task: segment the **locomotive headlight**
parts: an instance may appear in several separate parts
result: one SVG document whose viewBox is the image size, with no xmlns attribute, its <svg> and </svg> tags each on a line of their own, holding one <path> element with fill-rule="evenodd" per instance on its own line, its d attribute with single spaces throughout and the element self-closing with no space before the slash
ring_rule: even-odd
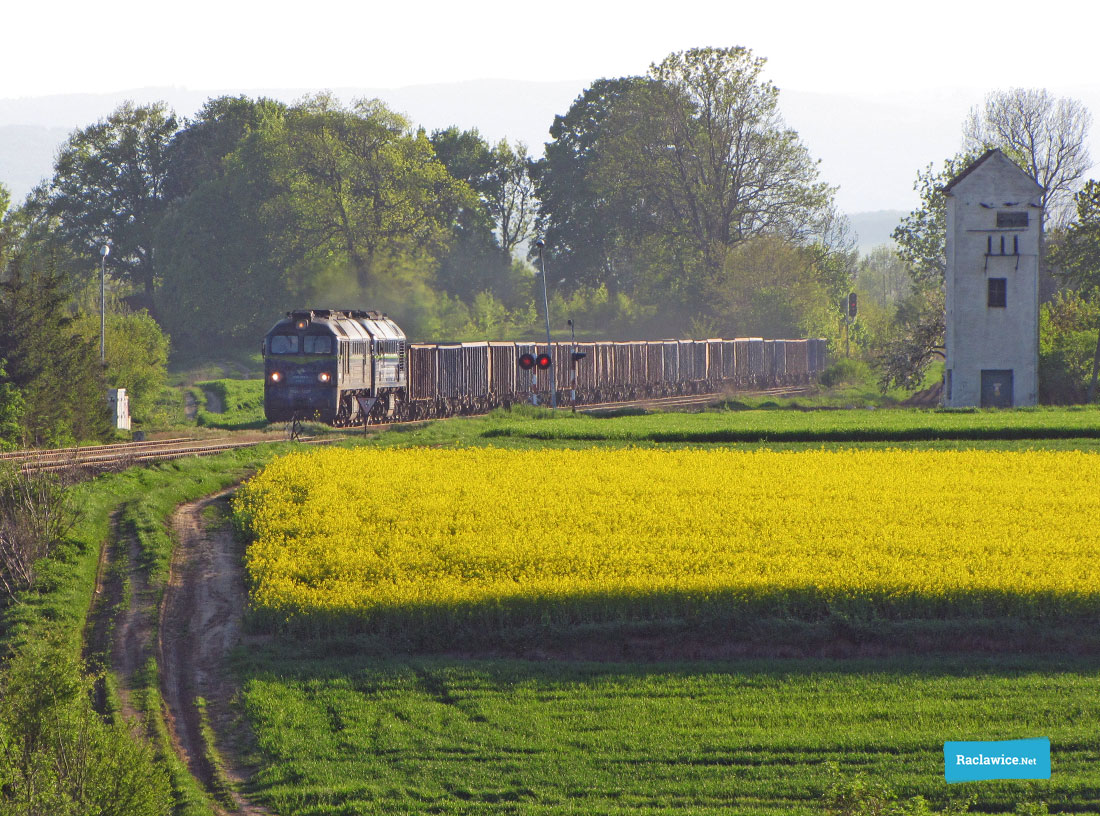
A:
<svg viewBox="0 0 1100 816">
<path fill-rule="evenodd" d="M 280 383 L 282 379 L 282 375 L 279 371 L 274 371 L 269 375 L 271 382 L 276 383 Z"/>
<path fill-rule="evenodd" d="M 318 375 L 318 380 L 322 383 L 329 383 L 332 378 L 330 373 L 326 372 L 323 372 Z"/>
</svg>

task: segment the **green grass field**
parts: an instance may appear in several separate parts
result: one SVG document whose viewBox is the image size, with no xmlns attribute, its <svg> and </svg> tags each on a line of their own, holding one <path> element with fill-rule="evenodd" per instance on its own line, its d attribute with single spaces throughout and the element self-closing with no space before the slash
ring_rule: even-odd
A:
<svg viewBox="0 0 1100 816">
<path fill-rule="evenodd" d="M 263 410 L 263 379 L 247 380 L 219 379 L 196 383 L 195 388 L 201 398 L 201 405 L 196 414 L 197 425 L 228 430 L 241 430 L 262 428 L 267 425 Z M 221 410 L 213 410 L 212 403 Z"/>
<path fill-rule="evenodd" d="M 768 409 L 713 411 L 695 414 L 650 414 L 602 418 L 597 415 L 560 417 L 551 422 L 508 421 L 503 416 L 498 426 L 484 433 L 489 438 L 523 438 L 546 441 L 612 441 L 622 443 L 682 443 L 823 442 L 827 443 L 1009 440 L 1014 439 L 1100 439 L 1100 408 L 1057 408 L 1009 411 L 927 411 L 897 408 L 889 409 L 786 410 Z"/>
</svg>

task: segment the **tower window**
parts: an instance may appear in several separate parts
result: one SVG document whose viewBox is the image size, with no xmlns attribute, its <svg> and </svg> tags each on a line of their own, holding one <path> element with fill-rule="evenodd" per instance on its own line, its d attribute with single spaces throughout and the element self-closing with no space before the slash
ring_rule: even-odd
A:
<svg viewBox="0 0 1100 816">
<path fill-rule="evenodd" d="M 991 308 L 996 307 L 1004 308 L 1007 304 L 1007 279 L 1003 278 L 988 278 L 988 291 L 987 306 Z"/>
<path fill-rule="evenodd" d="M 1000 228 L 1027 228 L 1029 224 L 1029 213 L 1026 211 L 997 211 L 996 227 Z"/>
</svg>

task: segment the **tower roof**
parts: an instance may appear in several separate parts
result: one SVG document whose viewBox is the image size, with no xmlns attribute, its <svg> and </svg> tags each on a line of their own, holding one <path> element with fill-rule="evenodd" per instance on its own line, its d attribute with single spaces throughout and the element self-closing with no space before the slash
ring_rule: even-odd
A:
<svg viewBox="0 0 1100 816">
<path fill-rule="evenodd" d="M 994 163 L 1008 166 L 1033 185 L 1036 191 L 1042 193 L 1043 189 L 1037 182 L 1026 173 L 999 148 L 993 148 L 988 150 L 959 173 L 942 188 L 943 194 L 950 194 L 953 188 L 981 167 L 989 163 Z"/>
</svg>

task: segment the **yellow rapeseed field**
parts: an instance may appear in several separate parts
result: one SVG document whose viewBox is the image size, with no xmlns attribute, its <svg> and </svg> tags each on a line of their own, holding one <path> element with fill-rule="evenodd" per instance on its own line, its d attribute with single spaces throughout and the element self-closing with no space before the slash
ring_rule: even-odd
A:
<svg viewBox="0 0 1100 816">
<path fill-rule="evenodd" d="M 317 612 L 365 618 L 384 610 L 482 605 L 591 603 L 591 599 L 674 597 L 729 602 L 766 598 L 836 603 L 871 599 L 875 608 L 941 599 L 947 608 L 973 597 L 1010 597 L 1013 604 L 1100 607 L 1100 560 L 1097 556 L 1100 512 L 1100 456 L 1081 452 L 1049 452 L 826 450 L 791 452 L 716 450 L 642 450 L 364 449 L 313 451 L 275 460 L 236 495 L 236 515 L 254 537 L 246 555 L 254 607 L 282 618 Z"/>
</svg>

